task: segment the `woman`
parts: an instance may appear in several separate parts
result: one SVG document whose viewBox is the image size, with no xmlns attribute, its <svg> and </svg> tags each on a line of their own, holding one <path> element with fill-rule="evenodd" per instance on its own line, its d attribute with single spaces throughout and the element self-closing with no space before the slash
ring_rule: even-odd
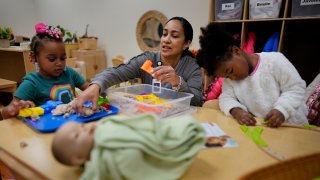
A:
<svg viewBox="0 0 320 180">
<path fill-rule="evenodd" d="M 127 64 L 123 64 L 117 67 L 110 67 L 95 76 L 92 81 L 90 86 L 77 98 L 76 109 L 81 112 L 83 103 L 88 100 L 93 102 L 93 108 L 95 110 L 98 99 L 100 93 L 104 93 L 107 88 L 113 85 L 136 78 L 141 78 L 143 84 L 152 84 L 152 79 L 155 78 L 161 81 L 163 87 L 169 88 L 181 92 L 185 92 L 195 94 L 191 101 L 192 105 L 200 106 L 202 102 L 202 80 L 200 67 L 198 66 L 189 49 L 189 45 L 191 44 L 193 36 L 193 30 L 191 24 L 185 19 L 181 17 L 172 17 L 165 25 L 160 42 L 160 52 L 145 52 L 131 59 Z M 153 64 L 153 76 L 142 70 L 140 68 L 146 60 L 151 60 Z"/>
</svg>

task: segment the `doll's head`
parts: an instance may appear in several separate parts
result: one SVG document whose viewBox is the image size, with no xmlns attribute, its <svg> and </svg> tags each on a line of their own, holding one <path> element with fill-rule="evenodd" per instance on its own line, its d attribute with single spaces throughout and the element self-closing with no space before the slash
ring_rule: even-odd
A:
<svg viewBox="0 0 320 180">
<path fill-rule="evenodd" d="M 67 122 L 58 129 L 55 133 L 52 142 L 52 152 L 55 158 L 61 163 L 68 165 L 79 165 L 83 164 L 90 159 L 90 154 L 94 144 L 94 134 L 96 126 L 95 123 L 85 123 L 71 122 Z"/>
<path fill-rule="evenodd" d="M 35 26 L 36 34 L 32 39 L 30 46 L 30 53 L 29 58 L 32 63 L 36 64 L 36 70 L 43 76 L 47 78 L 51 78 L 60 76 L 63 71 L 64 71 L 66 63 L 66 55 L 65 48 L 62 37 L 62 33 L 60 29 L 55 27 L 46 25 L 42 23 L 40 23 Z"/>
<path fill-rule="evenodd" d="M 206 28 L 201 28 L 202 34 L 200 37 L 200 44 L 201 48 L 197 55 L 197 60 L 199 65 L 204 68 L 209 76 L 222 77 L 229 78 L 233 80 L 241 80 L 245 78 L 249 75 L 252 70 L 248 62 L 247 54 L 243 53 L 240 47 L 239 41 L 235 39 L 232 35 L 225 31 L 219 24 L 215 23 L 209 23 Z"/>
</svg>

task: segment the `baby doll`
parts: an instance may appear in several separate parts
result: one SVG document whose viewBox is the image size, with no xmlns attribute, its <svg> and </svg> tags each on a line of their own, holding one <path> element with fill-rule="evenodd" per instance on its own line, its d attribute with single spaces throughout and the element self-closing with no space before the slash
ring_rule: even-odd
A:
<svg viewBox="0 0 320 180">
<path fill-rule="evenodd" d="M 97 123 L 86 123 L 68 122 L 58 129 L 54 136 L 52 144 L 52 151 L 55 158 L 60 162 L 67 165 L 80 165 L 85 163 L 85 169 L 80 179 L 154 179 L 154 177 L 162 179 L 178 179 L 184 172 L 191 163 L 198 151 L 203 147 L 205 134 L 201 126 L 190 116 L 182 116 L 172 119 L 158 120 L 153 114 L 144 114 L 132 117 L 112 116 L 104 119 Z"/>
</svg>

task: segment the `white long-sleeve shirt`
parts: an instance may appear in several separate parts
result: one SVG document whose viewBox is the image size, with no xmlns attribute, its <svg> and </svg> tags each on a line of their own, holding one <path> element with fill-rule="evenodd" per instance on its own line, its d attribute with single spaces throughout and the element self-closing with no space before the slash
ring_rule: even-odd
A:
<svg viewBox="0 0 320 180">
<path fill-rule="evenodd" d="M 255 116 L 259 118 L 265 118 L 269 111 L 273 109 L 277 109 L 284 115 L 286 122 L 297 124 L 301 124 L 307 122 L 307 117 L 306 119 L 307 112 L 305 103 L 303 102 L 305 94 L 306 84 L 304 80 L 302 80 L 298 72 L 285 56 L 281 53 L 277 52 L 270 52 L 266 53 L 258 53 L 260 58 L 254 73 L 243 80 L 237 81 L 226 78 L 223 85 L 222 93 L 219 99 L 220 108 L 226 115 L 230 116 L 230 110 L 233 108 L 238 107 L 248 112 L 250 112 Z"/>
</svg>

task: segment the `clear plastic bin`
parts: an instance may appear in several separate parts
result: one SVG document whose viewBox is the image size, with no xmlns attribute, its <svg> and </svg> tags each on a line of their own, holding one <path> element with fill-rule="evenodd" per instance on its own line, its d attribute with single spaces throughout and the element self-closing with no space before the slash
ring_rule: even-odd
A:
<svg viewBox="0 0 320 180">
<path fill-rule="evenodd" d="M 189 93 L 177 92 L 170 89 L 164 88 L 161 89 L 161 93 L 157 93 L 153 92 L 153 86 L 148 84 L 140 84 L 138 85 L 128 86 L 111 89 L 108 89 L 108 99 L 110 100 L 110 104 L 119 108 L 119 110 L 125 114 L 130 115 L 141 113 L 150 112 L 154 113 L 162 118 L 178 114 L 183 112 L 187 112 L 191 109 L 190 106 L 191 99 L 194 95 Z M 135 97 L 142 94 L 149 94 L 152 93 L 161 99 L 166 101 L 158 104 L 150 104 L 143 102 L 138 101 Z"/>
</svg>

